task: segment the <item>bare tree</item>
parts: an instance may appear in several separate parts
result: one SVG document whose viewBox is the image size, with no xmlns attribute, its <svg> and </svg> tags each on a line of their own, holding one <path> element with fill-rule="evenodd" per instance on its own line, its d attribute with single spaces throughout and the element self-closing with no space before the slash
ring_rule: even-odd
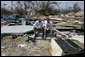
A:
<svg viewBox="0 0 85 57">
<path fill-rule="evenodd" d="M 24 15 L 24 9 L 22 8 L 23 4 L 22 6 L 21 1 L 17 1 L 16 4 L 18 6 L 15 7 L 15 11 L 17 14 Z"/>
<path fill-rule="evenodd" d="M 21 4 L 21 2 L 19 1 L 17 2 L 17 10 L 19 10 L 20 13 L 21 13 L 20 9 L 22 9 L 24 13 L 24 15 L 26 15 L 29 14 L 29 16 L 32 11 L 35 11 L 36 14 L 39 13 L 43 15 L 48 15 L 52 13 L 56 13 L 52 11 L 56 11 L 56 10 L 54 10 L 54 7 L 52 5 L 57 5 L 59 7 L 57 2 L 54 1 L 22 1 L 22 4 Z M 22 5 L 22 6 L 19 5 Z M 24 6 L 22 7 L 22 6 Z M 20 7 L 21 7 L 21 8 Z"/>
<path fill-rule="evenodd" d="M 10 15 L 11 13 L 11 11 L 6 8 L 7 6 L 7 4 L 1 4 L 1 15 Z"/>
<path fill-rule="evenodd" d="M 17 6 L 16 8 L 15 8 L 17 13 L 18 13 L 22 15 L 26 15 L 30 12 L 27 12 L 32 9 L 32 3 L 33 5 L 32 1 L 18 1 L 16 2 Z"/>
<path fill-rule="evenodd" d="M 25 12 L 25 16 L 26 15 L 29 13 L 29 15 L 32 10 L 33 6 L 33 2 L 31 1 L 24 1 L 23 4 Z M 28 11 L 29 11 L 30 12 L 28 12 Z"/>
<path fill-rule="evenodd" d="M 73 11 L 76 12 L 80 11 L 81 9 L 78 4 L 79 3 L 75 3 L 73 6 Z"/>
<path fill-rule="evenodd" d="M 47 12 L 48 14 L 50 10 L 50 14 L 52 12 L 53 8 L 52 4 L 53 5 L 54 4 L 58 6 L 58 3 L 54 1 L 37 1 L 33 4 L 35 4 L 34 10 L 36 11 L 34 12 L 40 13 L 44 15 L 48 15 Z"/>
</svg>

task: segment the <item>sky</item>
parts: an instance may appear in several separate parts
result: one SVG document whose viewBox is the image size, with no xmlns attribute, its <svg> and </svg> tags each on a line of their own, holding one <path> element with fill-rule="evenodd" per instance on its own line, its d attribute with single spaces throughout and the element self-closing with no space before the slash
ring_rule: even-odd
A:
<svg viewBox="0 0 85 57">
<path fill-rule="evenodd" d="M 57 1 L 57 2 L 61 2 L 61 4 L 59 6 L 60 6 L 60 8 L 62 8 L 65 9 L 66 8 L 66 3 L 67 3 L 67 7 L 69 7 L 69 6 L 72 7 L 75 3 L 78 2 L 78 4 L 81 9 L 84 9 L 84 1 Z M 9 8 L 10 9 L 9 7 L 11 7 L 11 1 L 1 1 L 1 4 L 4 4 L 4 3 L 7 4 L 6 8 Z M 13 2 L 15 5 L 16 1 Z M 55 6 L 57 8 L 57 6 Z M 8 6 L 10 6 L 8 7 Z"/>
</svg>

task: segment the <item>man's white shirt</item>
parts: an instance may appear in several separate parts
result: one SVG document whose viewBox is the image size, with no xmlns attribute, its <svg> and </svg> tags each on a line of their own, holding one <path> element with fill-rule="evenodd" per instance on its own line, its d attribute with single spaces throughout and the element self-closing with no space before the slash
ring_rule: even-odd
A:
<svg viewBox="0 0 85 57">
<path fill-rule="evenodd" d="M 42 22 L 36 21 L 33 26 L 36 27 L 45 27 L 52 28 L 52 22 L 50 20 L 49 24 L 46 20 L 44 21 L 40 21 Z"/>
<path fill-rule="evenodd" d="M 33 26 L 36 27 L 43 27 L 44 23 L 43 25 L 43 21 L 39 22 L 40 21 L 36 21 Z"/>
<path fill-rule="evenodd" d="M 44 26 L 50 28 L 52 28 L 52 22 L 50 20 L 49 24 L 45 19 L 44 24 Z"/>
</svg>

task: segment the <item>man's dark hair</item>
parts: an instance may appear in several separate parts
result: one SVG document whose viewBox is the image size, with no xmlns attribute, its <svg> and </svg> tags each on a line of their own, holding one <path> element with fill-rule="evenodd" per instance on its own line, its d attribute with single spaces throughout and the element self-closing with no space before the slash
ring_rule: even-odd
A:
<svg viewBox="0 0 85 57">
<path fill-rule="evenodd" d="M 47 22 L 49 23 L 50 19 L 51 18 L 47 18 Z"/>
<path fill-rule="evenodd" d="M 41 19 L 38 19 L 39 22 L 41 22 Z"/>
</svg>

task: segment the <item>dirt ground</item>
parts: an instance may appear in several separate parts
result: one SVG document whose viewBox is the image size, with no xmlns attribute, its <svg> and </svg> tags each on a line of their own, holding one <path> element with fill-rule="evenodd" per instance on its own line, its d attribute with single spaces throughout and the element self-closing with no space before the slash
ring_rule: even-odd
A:
<svg viewBox="0 0 85 57">
<path fill-rule="evenodd" d="M 6 36 L 2 38 L 1 41 L 1 56 L 51 56 L 50 52 L 49 54 L 49 50 L 48 47 L 49 49 L 50 40 L 45 40 L 39 39 L 41 40 L 36 40 L 36 41 L 34 44 L 32 41 L 26 42 L 27 39 L 29 39 L 25 36 L 20 37 L 22 36 L 20 36 L 14 39 L 13 40 L 11 36 Z"/>
</svg>

